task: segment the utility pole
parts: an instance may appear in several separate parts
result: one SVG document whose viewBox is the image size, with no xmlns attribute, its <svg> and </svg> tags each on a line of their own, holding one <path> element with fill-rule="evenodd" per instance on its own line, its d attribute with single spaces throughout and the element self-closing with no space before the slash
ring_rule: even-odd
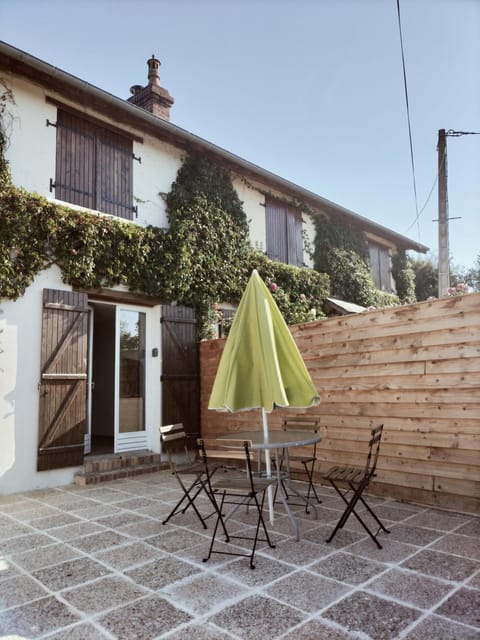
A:
<svg viewBox="0 0 480 640">
<path fill-rule="evenodd" d="M 439 253 L 438 268 L 438 297 L 441 298 L 447 295 L 450 284 L 449 261 L 449 236 L 447 206 L 447 163 L 446 134 L 445 129 L 439 129 L 438 134 L 438 220 L 439 225 L 438 240 L 438 249 Z"/>
</svg>

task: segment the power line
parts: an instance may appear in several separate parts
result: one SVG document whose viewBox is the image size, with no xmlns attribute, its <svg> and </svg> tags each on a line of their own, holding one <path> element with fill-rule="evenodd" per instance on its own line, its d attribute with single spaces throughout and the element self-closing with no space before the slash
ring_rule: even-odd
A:
<svg viewBox="0 0 480 640">
<path fill-rule="evenodd" d="M 405 61 L 400 11 L 400 0 L 397 0 L 397 10 L 399 30 L 401 49 L 402 64 L 403 68 L 404 89 L 405 95 L 407 116 L 409 136 L 410 153 L 411 161 L 414 194 L 416 214 L 415 221 L 418 223 L 419 216 L 418 205 L 415 168 L 411 127 L 409 103 L 407 81 Z M 419 225 L 417 230 L 419 238 L 420 236 Z"/>
</svg>

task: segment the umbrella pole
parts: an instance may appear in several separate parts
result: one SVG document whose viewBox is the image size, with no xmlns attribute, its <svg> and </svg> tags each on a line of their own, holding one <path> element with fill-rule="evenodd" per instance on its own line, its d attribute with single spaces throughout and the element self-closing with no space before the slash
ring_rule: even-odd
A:
<svg viewBox="0 0 480 640">
<path fill-rule="evenodd" d="M 272 486 L 269 486 L 267 490 L 268 503 L 269 507 L 269 513 L 270 523 L 273 524 L 274 520 L 273 488 Z M 269 436 L 268 421 L 267 414 L 264 408 L 262 408 L 262 418 L 264 438 L 264 442 L 267 443 L 269 442 Z M 267 477 L 271 477 L 271 458 L 269 449 L 265 449 L 265 459 L 266 471 Z"/>
</svg>

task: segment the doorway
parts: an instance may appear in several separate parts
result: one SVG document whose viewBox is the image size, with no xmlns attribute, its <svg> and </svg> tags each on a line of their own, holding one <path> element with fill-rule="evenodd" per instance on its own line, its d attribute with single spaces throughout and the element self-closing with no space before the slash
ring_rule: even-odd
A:
<svg viewBox="0 0 480 640">
<path fill-rule="evenodd" d="M 126 305 L 119 305 L 97 302 L 90 302 L 89 363 L 88 408 L 89 426 L 85 446 L 85 454 L 102 455 L 144 449 L 147 445 L 145 412 L 146 396 L 146 327 L 147 315 L 144 310 Z"/>
</svg>

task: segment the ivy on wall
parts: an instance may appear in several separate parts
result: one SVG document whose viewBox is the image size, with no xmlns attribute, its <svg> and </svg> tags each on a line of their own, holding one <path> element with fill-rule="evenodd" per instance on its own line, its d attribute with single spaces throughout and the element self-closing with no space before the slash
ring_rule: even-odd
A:
<svg viewBox="0 0 480 640">
<path fill-rule="evenodd" d="M 0 155 L 0 298 L 18 299 L 40 271 L 54 264 L 60 268 L 64 282 L 74 287 L 91 288 L 125 286 L 131 291 L 152 296 L 166 303 L 174 301 L 194 308 L 198 315 L 198 338 L 209 337 L 217 303 L 238 303 L 252 269 L 256 267 L 275 293 L 279 307 L 288 323 L 305 321 L 321 316 L 322 303 L 329 291 L 327 276 L 308 269 L 293 267 L 269 260 L 261 253 L 251 248 L 248 235 L 248 223 L 240 201 L 227 172 L 206 157 L 194 154 L 187 156 L 167 197 L 169 230 L 151 226 L 145 228 L 119 219 L 90 212 L 78 211 L 49 201 L 45 198 L 16 187 L 11 183 L 4 155 L 6 136 L 2 128 Z"/>
</svg>

